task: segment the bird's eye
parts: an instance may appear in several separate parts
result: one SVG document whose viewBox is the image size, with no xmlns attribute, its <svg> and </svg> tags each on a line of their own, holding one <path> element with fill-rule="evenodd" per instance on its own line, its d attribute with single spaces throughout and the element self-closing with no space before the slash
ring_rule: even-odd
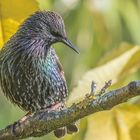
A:
<svg viewBox="0 0 140 140">
<path fill-rule="evenodd" d="M 53 36 L 58 37 L 62 37 L 62 35 L 61 35 L 57 32 L 51 31 L 53 32 L 51 32 Z"/>
</svg>

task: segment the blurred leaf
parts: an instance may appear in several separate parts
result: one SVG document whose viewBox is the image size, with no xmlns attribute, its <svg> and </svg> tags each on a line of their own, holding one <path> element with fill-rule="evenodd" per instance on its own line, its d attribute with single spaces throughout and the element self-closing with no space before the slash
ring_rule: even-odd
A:
<svg viewBox="0 0 140 140">
<path fill-rule="evenodd" d="M 130 135 L 132 140 L 140 140 L 139 129 L 140 131 L 140 121 L 138 122 L 136 122 L 130 130 Z"/>
<path fill-rule="evenodd" d="M 125 42 L 123 43 L 121 43 L 121 45 L 119 47 L 115 48 L 112 49 L 103 56 L 99 62 L 98 65 L 104 64 L 105 63 L 121 55 L 127 51 L 133 48 L 134 46 Z"/>
<path fill-rule="evenodd" d="M 39 8 L 42 10 L 50 10 L 52 6 L 52 2 L 53 4 L 52 0 L 36 0 L 39 4 Z"/>
<path fill-rule="evenodd" d="M 0 21 L 1 23 L 2 24 L 0 28 L 1 28 L 0 35 L 0 49 L 4 43 L 5 42 L 14 34 L 17 29 L 18 25 L 19 27 L 19 22 L 18 22 L 14 20 L 9 18 L 10 19 L 6 19 L 2 21 Z"/>
<path fill-rule="evenodd" d="M 119 80 L 118 79 L 122 77 L 122 72 L 126 74 L 123 76 L 127 75 L 133 68 L 133 70 L 138 67 L 139 63 L 140 52 L 140 48 L 139 46 L 135 46 L 125 52 L 119 56 L 110 61 L 103 65 L 95 68 L 85 73 L 81 80 L 78 82 L 78 86 L 75 88 L 73 90 L 70 95 L 69 102 L 73 101 L 71 100 L 76 100 L 80 98 L 86 94 L 90 92 L 90 85 L 93 79 L 96 83 L 97 81 L 98 87 L 100 87 L 105 83 L 103 82 L 110 80 L 110 79 L 114 81 L 112 82 L 115 83 Z M 126 68 L 127 66 L 127 70 Z"/>
<path fill-rule="evenodd" d="M 40 8 L 38 8 L 38 3 L 34 0 L 20 0 L 20 2 L 17 0 L 3 0 L 1 1 L 0 2 L 0 49 L 6 41 L 14 34 L 18 27 L 21 22 L 28 16 Z"/>
<path fill-rule="evenodd" d="M 98 113 L 91 117 L 88 117 L 88 128 L 85 138 L 85 140 L 106 140 L 107 137 L 107 140 L 117 140 L 117 134 L 115 128 L 116 123 L 114 119 L 113 121 L 113 117 L 111 112 L 105 111 L 107 112 Z"/>
<path fill-rule="evenodd" d="M 131 32 L 131 36 L 134 42 L 135 40 L 135 43 L 140 43 L 139 36 L 140 36 L 140 32 L 138 32 L 139 28 L 140 19 L 140 15 L 138 10 L 137 8 L 137 4 L 132 0 L 128 0 L 127 3 L 125 1 L 121 1 L 121 0 L 119 2 L 119 8 L 118 6 L 119 11 L 123 18 L 125 22 L 126 26 L 129 30 L 130 34 Z M 125 5 L 125 9 L 124 7 Z"/>
<path fill-rule="evenodd" d="M 96 114 L 89 117 L 88 118 L 88 130 L 85 137 L 85 140 L 90 140 L 94 139 L 95 140 L 139 140 L 140 137 L 138 133 L 138 128 L 140 128 L 140 125 L 138 125 L 140 122 L 140 107 L 136 106 L 137 105 L 124 104 L 114 108 L 110 111 L 103 112 L 97 113 Z"/>
</svg>

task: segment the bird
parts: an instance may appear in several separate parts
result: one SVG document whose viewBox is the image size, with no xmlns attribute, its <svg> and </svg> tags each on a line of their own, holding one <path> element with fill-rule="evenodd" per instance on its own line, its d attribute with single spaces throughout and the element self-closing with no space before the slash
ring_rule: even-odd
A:
<svg viewBox="0 0 140 140">
<path fill-rule="evenodd" d="M 30 113 L 33 113 L 43 109 L 52 110 L 56 111 L 65 108 L 65 102 L 68 95 L 68 90 L 63 68 L 57 55 L 52 45 L 58 42 L 64 43 L 67 46 L 72 49 L 79 54 L 79 49 L 73 45 L 67 37 L 64 22 L 62 18 L 58 13 L 51 11 L 37 11 L 28 17 L 20 26 L 17 30 L 15 34 L 5 43 L 3 47 L 0 51 L 0 86 L 5 96 L 14 104 L 19 106 L 23 110 Z M 63 136 L 67 133 L 67 134 L 71 134 L 78 131 L 78 129 L 75 123 L 74 123 L 64 127 L 54 130 L 54 135 L 59 138 Z"/>
</svg>

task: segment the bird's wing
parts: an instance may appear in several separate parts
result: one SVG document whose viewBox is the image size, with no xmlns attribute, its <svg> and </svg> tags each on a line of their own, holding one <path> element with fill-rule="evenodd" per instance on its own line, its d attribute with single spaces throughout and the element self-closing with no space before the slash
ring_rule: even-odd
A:
<svg viewBox="0 0 140 140">
<path fill-rule="evenodd" d="M 58 86 L 54 88 L 58 90 L 57 92 L 61 93 L 61 95 L 64 99 L 66 97 L 68 93 L 67 88 L 67 84 L 66 82 L 64 73 L 63 68 L 59 60 L 59 59 L 56 54 L 54 49 L 52 47 L 51 52 L 52 55 L 50 56 L 53 58 L 51 58 L 53 65 L 54 63 L 53 68 L 51 64 L 51 66 L 53 70 L 50 72 L 52 72 L 51 77 L 55 83 L 57 83 L 56 85 Z"/>
</svg>

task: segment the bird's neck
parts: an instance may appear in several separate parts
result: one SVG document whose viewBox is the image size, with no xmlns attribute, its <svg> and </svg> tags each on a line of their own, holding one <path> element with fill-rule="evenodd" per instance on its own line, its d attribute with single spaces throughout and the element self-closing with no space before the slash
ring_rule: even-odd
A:
<svg viewBox="0 0 140 140">
<path fill-rule="evenodd" d="M 30 57 L 35 58 L 46 58 L 47 55 L 51 49 L 51 45 L 42 39 L 36 38 L 31 39 L 25 40 L 25 43 L 28 45 L 21 45 L 25 48 L 22 49 L 24 49 L 24 53 Z"/>
</svg>

